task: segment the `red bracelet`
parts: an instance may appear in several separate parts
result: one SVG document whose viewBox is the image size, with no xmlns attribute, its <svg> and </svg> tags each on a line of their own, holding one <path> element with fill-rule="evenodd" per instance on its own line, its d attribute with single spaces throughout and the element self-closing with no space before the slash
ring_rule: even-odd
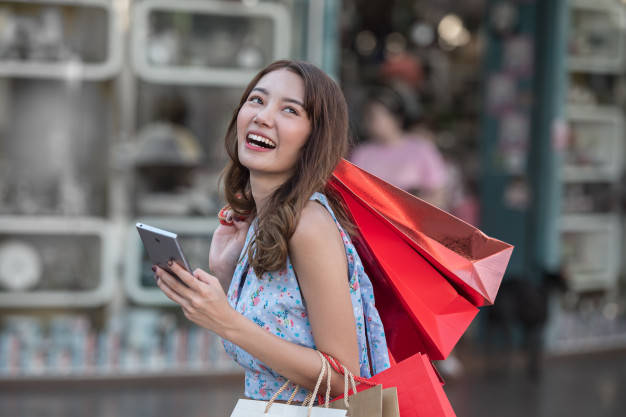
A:
<svg viewBox="0 0 626 417">
<path fill-rule="evenodd" d="M 230 210 L 231 206 L 227 204 L 219 211 L 218 216 L 218 217 L 220 224 L 227 226 L 231 226 L 233 225 L 233 221 L 228 219 L 226 215 L 226 211 Z M 238 216 L 234 217 L 236 220 L 241 221 L 245 220 L 246 216 Z"/>
<path fill-rule="evenodd" d="M 230 205 L 226 205 L 219 211 L 218 216 L 219 221 L 221 225 L 229 226 L 233 225 L 233 222 L 228 220 L 227 216 L 225 215 L 226 211 L 230 209 Z"/>
</svg>

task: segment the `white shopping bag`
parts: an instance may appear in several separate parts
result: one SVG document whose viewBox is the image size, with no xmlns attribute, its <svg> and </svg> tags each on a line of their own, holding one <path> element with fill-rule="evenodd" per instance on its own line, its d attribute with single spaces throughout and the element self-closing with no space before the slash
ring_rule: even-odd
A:
<svg viewBox="0 0 626 417">
<path fill-rule="evenodd" d="M 264 413 L 268 402 L 266 401 L 243 399 L 239 399 L 237 404 L 230 417 L 307 417 L 308 406 L 274 403 L 272 404 L 267 414 Z M 348 410 L 326 408 L 321 406 L 312 408 L 311 417 L 345 417 Z"/>
</svg>

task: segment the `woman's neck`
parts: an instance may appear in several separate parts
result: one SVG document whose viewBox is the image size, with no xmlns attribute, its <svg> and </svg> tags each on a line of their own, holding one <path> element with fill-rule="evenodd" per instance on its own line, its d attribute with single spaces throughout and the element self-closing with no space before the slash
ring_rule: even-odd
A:
<svg viewBox="0 0 626 417">
<path fill-rule="evenodd" d="M 278 188 L 285 182 L 271 176 L 262 176 L 250 175 L 250 183 L 252 195 L 255 202 L 256 208 L 257 216 L 262 213 L 267 205 L 271 196 L 277 188 Z"/>
</svg>

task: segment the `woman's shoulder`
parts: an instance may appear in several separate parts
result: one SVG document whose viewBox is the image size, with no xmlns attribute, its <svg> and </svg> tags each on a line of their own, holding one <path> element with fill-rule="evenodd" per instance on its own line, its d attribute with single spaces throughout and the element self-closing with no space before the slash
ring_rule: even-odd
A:
<svg viewBox="0 0 626 417">
<path fill-rule="evenodd" d="M 324 205 L 323 198 L 310 199 L 305 205 L 302 211 L 293 235 L 289 242 L 292 244 L 310 244 L 317 241 L 322 242 L 330 234 L 339 232 L 338 231 L 335 221 L 327 207 Z"/>
</svg>

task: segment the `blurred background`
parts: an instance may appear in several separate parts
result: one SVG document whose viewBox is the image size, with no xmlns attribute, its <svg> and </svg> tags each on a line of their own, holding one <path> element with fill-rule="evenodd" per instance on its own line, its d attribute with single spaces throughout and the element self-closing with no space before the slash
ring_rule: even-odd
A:
<svg viewBox="0 0 626 417">
<path fill-rule="evenodd" d="M 218 177 L 223 164 L 222 137 L 244 86 L 260 68 L 278 58 L 304 59 L 318 64 L 341 84 L 349 104 L 356 146 L 349 159 L 516 247 L 494 307 L 483 308 L 448 359 L 435 364 L 446 381 L 444 388 L 458 416 L 622 416 L 626 405 L 625 183 L 624 178 L 626 87 L 626 4 L 620 0 L 175 0 L 17 0 L 0 2 L 0 416 L 226 416 L 243 393 L 243 373 L 226 357 L 217 336 L 189 324 L 154 285 L 150 265 L 133 224 L 140 221 L 178 232 L 192 267 L 207 268 L 211 235 L 219 208 Z"/>
</svg>

